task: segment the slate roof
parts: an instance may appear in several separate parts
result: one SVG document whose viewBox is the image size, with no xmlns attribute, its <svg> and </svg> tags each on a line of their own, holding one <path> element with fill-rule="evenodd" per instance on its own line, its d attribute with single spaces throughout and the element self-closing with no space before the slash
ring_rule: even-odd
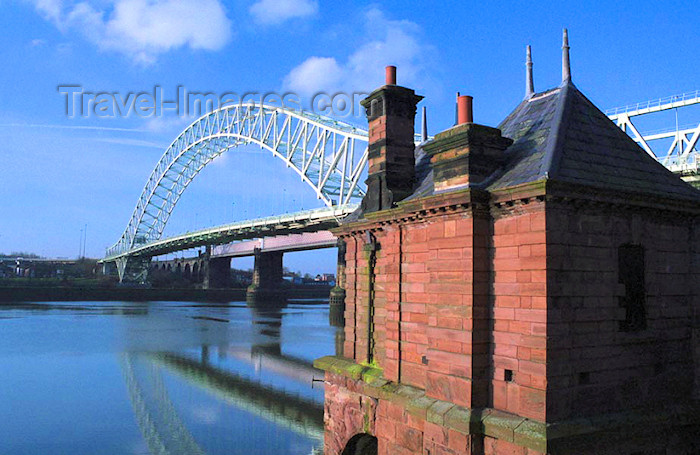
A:
<svg viewBox="0 0 700 455">
<path fill-rule="evenodd" d="M 503 173 L 490 185 L 489 189 L 502 188 L 540 180 L 552 175 L 546 161 L 547 148 L 552 130 L 556 130 L 555 119 L 556 110 L 560 100 L 561 88 L 556 88 L 536 95 L 521 102 L 515 109 L 498 127 L 504 136 L 514 140 L 513 144 L 505 151 L 506 157 Z"/>
<path fill-rule="evenodd" d="M 682 180 L 649 155 L 578 90 L 571 82 L 567 81 L 559 87 L 537 94 L 521 102 L 514 110 L 498 127 L 504 136 L 514 140 L 513 144 L 505 150 L 506 160 L 502 170 L 485 183 L 485 189 L 494 190 L 546 179 L 585 185 L 605 189 L 700 201 L 700 192 Z M 419 144 L 415 151 L 417 181 L 415 190 L 408 200 L 434 194 L 432 170 L 427 156 Z"/>
<path fill-rule="evenodd" d="M 536 95 L 520 104 L 499 126 L 505 136 L 515 141 L 506 151 L 507 160 L 503 172 L 486 188 L 490 190 L 548 178 L 554 180 L 634 193 L 642 193 L 673 198 L 700 200 L 700 192 L 682 180 L 649 155 L 590 101 L 570 82 L 565 82 L 558 88 Z"/>
</svg>

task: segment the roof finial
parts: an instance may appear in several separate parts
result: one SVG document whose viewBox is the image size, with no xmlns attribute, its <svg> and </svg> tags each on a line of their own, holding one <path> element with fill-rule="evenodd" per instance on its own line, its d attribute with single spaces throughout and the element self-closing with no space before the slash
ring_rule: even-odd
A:
<svg viewBox="0 0 700 455">
<path fill-rule="evenodd" d="M 457 125 L 458 121 L 458 100 L 460 96 L 460 92 L 458 91 L 456 92 L 455 111 L 455 120 L 454 125 Z"/>
<path fill-rule="evenodd" d="M 563 31 L 562 59 L 562 83 L 569 82 L 571 81 L 570 61 L 569 56 L 569 51 L 568 32 L 566 28 L 564 28 Z"/>
<path fill-rule="evenodd" d="M 421 142 L 426 142 L 428 138 L 427 125 L 427 121 L 426 106 L 422 106 L 422 119 L 421 138 Z"/>
<path fill-rule="evenodd" d="M 534 94 L 533 68 L 533 64 L 531 54 L 531 46 L 529 45 L 527 46 L 526 55 L 526 99 L 531 98 Z"/>
</svg>

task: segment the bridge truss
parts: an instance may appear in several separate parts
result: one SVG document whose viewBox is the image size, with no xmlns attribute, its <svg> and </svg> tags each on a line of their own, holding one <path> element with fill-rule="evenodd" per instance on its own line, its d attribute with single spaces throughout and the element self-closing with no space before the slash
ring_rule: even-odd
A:
<svg viewBox="0 0 700 455">
<path fill-rule="evenodd" d="M 700 157 L 698 153 L 698 141 L 700 137 L 700 123 L 680 127 L 676 124 L 676 127 L 642 134 L 634 123 L 633 118 L 671 110 L 675 110 L 700 103 L 700 90 L 612 109 L 605 112 L 622 130 L 627 132 L 647 153 L 656 159 L 673 172 L 685 177 L 698 175 L 700 167 Z"/>
<path fill-rule="evenodd" d="M 299 174 L 327 207 L 343 206 L 361 200 L 365 191 L 361 181 L 367 159 L 367 131 L 348 124 L 307 112 L 254 103 L 247 103 L 220 108 L 199 118 L 183 131 L 166 150 L 149 177 L 139 198 L 125 231 L 115 245 L 109 248 L 106 257 L 115 259 L 121 280 L 129 271 L 135 281 L 142 281 L 146 268 L 139 258 L 131 260 L 122 254 L 160 239 L 169 218 L 181 195 L 197 174 L 212 160 L 228 150 L 253 143 L 270 152 Z"/>
</svg>

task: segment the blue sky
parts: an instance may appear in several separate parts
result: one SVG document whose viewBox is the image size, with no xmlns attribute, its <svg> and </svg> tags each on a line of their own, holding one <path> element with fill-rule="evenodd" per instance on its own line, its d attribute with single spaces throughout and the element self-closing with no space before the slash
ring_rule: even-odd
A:
<svg viewBox="0 0 700 455">
<path fill-rule="evenodd" d="M 96 0 L 84 1 L 56 0 L 0 1 L 0 26 L 3 43 L 0 47 L 0 155 L 4 167 L 0 181 L 0 252 L 22 250 L 49 256 L 77 256 L 81 229 L 87 223 L 87 256 L 98 257 L 121 235 L 146 179 L 165 148 L 190 121 L 171 114 L 160 118 L 66 118 L 64 97 L 57 91 L 57 85 L 81 85 L 85 90 L 127 93 L 152 90 L 155 85 L 172 94 L 180 84 L 191 91 L 235 92 L 292 90 L 304 96 L 311 91 L 370 91 L 383 83 L 384 65 L 398 65 L 398 83 L 425 95 L 431 135 L 452 125 L 455 90 L 474 96 L 475 122 L 496 126 L 524 96 L 524 50 L 527 43 L 533 46 L 536 91 L 560 84 L 561 28 L 569 28 L 573 82 L 602 109 L 698 89 L 699 47 L 693 2 L 609 1 L 567 2 L 404 2 L 336 2 L 308 0 Z M 208 166 L 185 192 L 166 229 L 166 235 L 229 221 L 320 206 L 310 189 L 277 160 L 254 148 L 231 151 Z M 284 264 L 301 271 L 333 271 L 335 258 L 331 251 L 289 255 Z"/>
</svg>

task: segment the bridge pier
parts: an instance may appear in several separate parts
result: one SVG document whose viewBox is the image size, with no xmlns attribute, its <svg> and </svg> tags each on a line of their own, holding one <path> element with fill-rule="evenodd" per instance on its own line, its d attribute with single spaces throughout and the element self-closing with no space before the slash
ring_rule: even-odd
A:
<svg viewBox="0 0 700 455">
<path fill-rule="evenodd" d="M 283 252 L 279 251 L 269 252 L 264 253 L 257 247 L 254 252 L 254 264 L 253 281 L 247 290 L 247 301 L 252 303 L 269 301 L 278 301 L 284 297 L 284 291 L 282 287 L 283 277 Z"/>
<path fill-rule="evenodd" d="M 118 274 L 120 283 L 140 283 L 142 284 L 147 282 L 149 265 L 151 260 L 150 258 L 142 257 L 124 257 L 116 260 L 116 267 Z"/>
<path fill-rule="evenodd" d="M 209 255 L 209 247 L 207 247 L 207 256 L 205 264 L 201 267 L 204 268 L 202 289 L 224 288 L 230 286 L 231 278 L 230 270 L 231 268 L 231 257 L 221 257 L 211 258 Z"/>
<path fill-rule="evenodd" d="M 345 287 L 345 272 L 346 264 L 345 260 L 346 244 L 344 240 L 338 238 L 338 255 L 337 264 L 336 285 L 330 290 L 329 305 L 330 303 L 329 320 L 331 325 L 337 327 L 343 327 L 344 323 L 345 299 L 346 294 Z"/>
</svg>

